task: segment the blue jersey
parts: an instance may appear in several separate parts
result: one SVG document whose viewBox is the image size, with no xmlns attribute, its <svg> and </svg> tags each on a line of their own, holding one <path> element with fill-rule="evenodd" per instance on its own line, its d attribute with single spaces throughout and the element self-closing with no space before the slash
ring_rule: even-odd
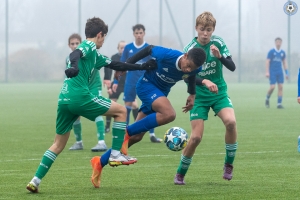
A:
<svg viewBox="0 0 300 200">
<path fill-rule="evenodd" d="M 158 46 L 154 46 L 156 47 L 152 48 L 152 52 L 151 56 L 156 59 L 157 65 L 157 69 L 151 70 L 146 71 L 142 77 L 140 78 L 139 83 L 142 82 L 143 79 L 149 81 L 159 89 L 167 96 L 172 86 L 173 86 L 179 81 L 192 75 L 196 75 L 198 73 L 202 70 L 202 67 L 198 68 L 198 69 L 188 73 L 183 73 L 179 67 L 178 63 L 180 59 L 183 55 L 183 53 L 177 50 L 174 50 Z"/>
<path fill-rule="evenodd" d="M 270 66 L 269 70 L 272 71 L 282 71 L 282 61 L 285 59 L 286 55 L 284 51 L 280 49 L 281 50 L 278 50 L 274 48 L 270 50 L 267 56 L 267 59 L 270 59 Z"/>
<path fill-rule="evenodd" d="M 148 46 L 149 44 L 145 42 L 142 45 L 138 46 L 133 42 L 131 43 L 126 45 L 122 54 L 122 56 L 120 60 L 122 62 L 126 62 L 126 60 L 134 55 L 139 51 Z M 126 84 L 135 85 L 139 78 L 144 74 L 145 70 L 137 70 L 135 71 L 128 71 L 127 74 L 126 80 Z M 137 64 L 140 64 L 145 62 L 149 60 L 151 57 L 148 56 L 138 61 Z"/>
</svg>

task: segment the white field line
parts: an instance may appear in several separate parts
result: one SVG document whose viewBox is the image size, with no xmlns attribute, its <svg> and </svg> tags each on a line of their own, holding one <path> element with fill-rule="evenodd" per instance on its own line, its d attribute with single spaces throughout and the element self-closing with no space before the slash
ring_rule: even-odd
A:
<svg viewBox="0 0 300 200">
<path fill-rule="evenodd" d="M 16 159 L 0 160 L 0 162 L 23 162 L 30 161 L 41 160 L 41 156 L 40 158 L 36 158 L 20 159 Z M 177 156 L 175 157 L 181 156 L 177 153 L 173 155 L 168 154 L 154 155 L 155 154 L 149 155 L 142 155 L 136 156 L 140 158 L 143 157 L 170 157 Z M 262 154 L 275 153 L 279 153 L 282 151 L 268 151 L 250 152 L 239 152 L 238 150 L 237 154 Z M 203 156 L 220 155 L 225 155 L 225 153 L 223 152 L 221 153 L 205 153 L 195 154 L 195 156 L 201 155 Z M 78 157 L 78 159 L 89 159 L 92 157 Z M 72 158 L 64 158 L 64 160 L 70 160 L 74 158 Z M 42 154 L 41 155 L 42 157 Z"/>
</svg>

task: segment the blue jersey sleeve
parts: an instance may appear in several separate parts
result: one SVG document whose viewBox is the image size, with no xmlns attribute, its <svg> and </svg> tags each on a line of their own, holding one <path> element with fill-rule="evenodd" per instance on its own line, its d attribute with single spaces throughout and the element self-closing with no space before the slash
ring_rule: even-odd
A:
<svg viewBox="0 0 300 200">
<path fill-rule="evenodd" d="M 299 67 L 298 78 L 298 97 L 300 97 L 300 69 Z"/>
<path fill-rule="evenodd" d="M 163 60 L 165 55 L 166 55 L 166 53 L 169 49 L 159 46 L 156 46 L 152 48 L 152 51 L 151 56 L 156 59 L 159 60 Z"/>
<path fill-rule="evenodd" d="M 272 50 L 271 50 L 268 52 L 267 59 L 270 59 L 271 61 L 272 55 Z"/>
<path fill-rule="evenodd" d="M 128 46 L 126 45 L 123 51 L 122 55 L 120 59 L 121 62 L 126 62 L 126 61 L 128 57 L 128 51 L 129 53 L 128 48 Z"/>
</svg>

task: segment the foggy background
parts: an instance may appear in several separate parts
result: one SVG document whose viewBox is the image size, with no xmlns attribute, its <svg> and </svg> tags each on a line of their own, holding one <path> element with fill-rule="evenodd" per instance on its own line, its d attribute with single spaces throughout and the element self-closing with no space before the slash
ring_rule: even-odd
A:
<svg viewBox="0 0 300 200">
<path fill-rule="evenodd" d="M 146 28 L 145 41 L 151 44 L 174 48 L 180 50 L 197 35 L 194 29 L 196 17 L 204 11 L 211 11 L 217 21 L 216 28 L 214 34 L 222 37 L 227 45 L 237 66 L 237 70 L 233 73 L 224 68 L 225 77 L 227 82 L 269 82 L 265 77 L 265 62 L 268 51 L 275 46 L 274 39 L 279 36 L 283 39 L 282 48 L 288 54 L 289 47 L 290 51 L 289 69 L 291 74 L 290 82 L 296 82 L 298 70 L 300 66 L 300 11 L 290 17 L 290 46 L 288 47 L 288 16 L 283 12 L 283 7 L 287 0 L 241 0 L 241 29 L 240 58 L 238 48 L 239 23 L 238 0 L 123 0 L 8 0 L 8 70 L 6 70 L 6 53 L 5 49 L 6 35 L 6 0 L 0 0 L 0 82 L 55 82 L 64 80 L 65 58 L 69 55 L 68 38 L 72 33 L 79 33 L 84 40 L 84 29 L 86 20 L 95 16 L 104 20 L 109 27 L 108 35 L 100 52 L 109 57 L 117 52 L 117 43 L 121 40 L 128 42 L 134 41 L 131 27 L 137 23 L 142 23 Z M 300 7 L 300 0 L 293 0 L 296 4 Z M 103 77 L 103 69 L 100 73 Z"/>
</svg>

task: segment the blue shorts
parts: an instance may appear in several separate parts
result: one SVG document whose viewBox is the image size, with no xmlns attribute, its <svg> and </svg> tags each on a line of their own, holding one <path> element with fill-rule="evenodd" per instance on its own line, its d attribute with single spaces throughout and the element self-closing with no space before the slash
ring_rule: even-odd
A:
<svg viewBox="0 0 300 200">
<path fill-rule="evenodd" d="M 144 73 L 144 71 L 128 71 L 126 76 L 126 80 L 124 90 L 124 95 L 123 100 L 126 102 L 134 102 L 136 98 L 136 85 L 139 79 Z"/>
<path fill-rule="evenodd" d="M 273 85 L 277 83 L 279 84 L 283 84 L 284 82 L 284 75 L 281 69 L 281 71 L 271 71 L 270 69 L 270 76 L 269 81 L 270 79 L 270 84 Z"/>
<path fill-rule="evenodd" d="M 165 94 L 159 89 L 156 86 L 149 82 L 145 78 L 141 78 L 138 82 L 136 88 L 137 94 L 140 99 L 142 102 L 142 104 L 139 110 L 140 112 L 141 110 L 144 114 L 148 115 L 152 113 L 154 113 L 156 112 L 152 110 L 152 104 L 157 98 L 162 97 L 162 96 L 167 97 L 167 94 Z"/>
<path fill-rule="evenodd" d="M 136 98 L 136 84 L 125 84 L 124 90 L 124 94 L 123 99 L 125 102 L 134 102 Z"/>
</svg>

